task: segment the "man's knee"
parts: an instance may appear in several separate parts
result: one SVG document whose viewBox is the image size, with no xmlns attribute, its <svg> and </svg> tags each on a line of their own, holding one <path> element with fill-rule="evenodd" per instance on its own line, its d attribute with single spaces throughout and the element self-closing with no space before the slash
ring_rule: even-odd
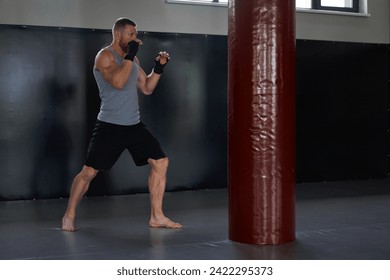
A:
<svg viewBox="0 0 390 280">
<path fill-rule="evenodd" d="M 164 173 L 165 174 L 168 168 L 169 162 L 168 158 L 166 156 L 165 158 L 159 159 L 158 160 L 150 159 L 148 161 L 152 169 L 156 172 L 162 174 Z"/>
<path fill-rule="evenodd" d="M 82 180 L 90 182 L 91 181 L 95 178 L 98 172 L 98 170 L 96 170 L 93 168 L 88 166 L 84 166 L 82 170 L 78 175 Z"/>
</svg>

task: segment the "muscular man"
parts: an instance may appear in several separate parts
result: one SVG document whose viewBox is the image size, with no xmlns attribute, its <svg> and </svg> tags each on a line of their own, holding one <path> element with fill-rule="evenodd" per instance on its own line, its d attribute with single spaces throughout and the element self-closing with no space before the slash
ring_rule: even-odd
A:
<svg viewBox="0 0 390 280">
<path fill-rule="evenodd" d="M 161 51 L 155 59 L 155 65 L 152 72 L 147 76 L 142 69 L 136 55 L 138 48 L 142 43 L 137 37 L 137 31 L 136 24 L 128 18 L 119 18 L 115 23 L 112 30 L 113 38 L 112 43 L 98 52 L 95 59 L 94 74 L 99 90 L 101 101 L 101 106 L 89 145 L 86 162 L 80 173 L 75 177 L 72 185 L 67 209 L 62 220 L 62 231 L 76 231 L 75 222 L 76 207 L 89 187 L 90 183 L 100 170 L 110 170 L 125 148 L 129 151 L 136 165 L 140 166 L 149 164 L 151 168 L 148 182 L 150 195 L 151 206 L 150 227 L 183 228 L 180 224 L 173 222 L 163 214 L 162 206 L 166 183 L 166 174 L 168 166 L 168 160 L 157 140 L 140 120 L 137 88 L 145 95 L 151 95 L 161 76 L 164 67 L 169 60 L 169 54 Z"/>
</svg>

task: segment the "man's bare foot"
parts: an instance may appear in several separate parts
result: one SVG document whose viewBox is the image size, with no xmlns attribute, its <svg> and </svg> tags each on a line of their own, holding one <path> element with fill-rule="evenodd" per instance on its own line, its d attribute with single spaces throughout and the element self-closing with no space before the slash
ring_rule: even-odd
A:
<svg viewBox="0 0 390 280">
<path fill-rule="evenodd" d="M 62 229 L 63 231 L 74 232 L 77 230 L 74 224 L 74 218 L 71 218 L 67 216 L 64 216 L 62 219 Z"/>
<path fill-rule="evenodd" d="M 165 217 L 158 219 L 157 218 L 149 220 L 149 226 L 153 228 L 161 228 L 178 229 L 182 229 L 183 227 L 181 224 L 177 223 L 176 223 Z"/>
</svg>

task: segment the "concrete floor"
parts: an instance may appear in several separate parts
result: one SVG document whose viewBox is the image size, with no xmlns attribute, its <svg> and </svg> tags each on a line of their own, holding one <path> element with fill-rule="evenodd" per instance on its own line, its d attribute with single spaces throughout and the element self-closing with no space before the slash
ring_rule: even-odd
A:
<svg viewBox="0 0 390 280">
<path fill-rule="evenodd" d="M 0 259 L 7 260 L 35 259 L 80 260 L 110 259 L 114 260 L 129 259 L 147 260 L 158 259 L 183 259 L 225 259 L 236 260 L 240 259 L 295 260 L 341 260 L 345 259 L 358 260 L 390 260 L 390 179 L 378 180 L 297 184 L 296 223 L 296 240 L 287 244 L 260 246 L 236 243 L 228 240 L 227 189 L 198 190 L 166 193 L 165 206 L 167 216 L 185 225 L 183 230 L 153 229 L 148 228 L 149 204 L 149 194 L 103 197 L 89 197 L 84 199 L 79 208 L 77 223 L 79 229 L 76 233 L 61 232 L 60 221 L 68 199 L 33 200 L 29 201 L 0 201 Z"/>
</svg>

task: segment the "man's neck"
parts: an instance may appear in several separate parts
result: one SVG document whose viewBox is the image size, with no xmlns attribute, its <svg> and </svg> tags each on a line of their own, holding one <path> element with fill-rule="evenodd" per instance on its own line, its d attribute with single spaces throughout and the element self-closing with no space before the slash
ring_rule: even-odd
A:
<svg viewBox="0 0 390 280">
<path fill-rule="evenodd" d="M 126 56 L 124 55 L 126 54 L 118 44 L 114 44 L 116 43 L 115 42 L 111 43 L 111 45 L 110 45 L 115 52 L 122 57 Z"/>
</svg>

